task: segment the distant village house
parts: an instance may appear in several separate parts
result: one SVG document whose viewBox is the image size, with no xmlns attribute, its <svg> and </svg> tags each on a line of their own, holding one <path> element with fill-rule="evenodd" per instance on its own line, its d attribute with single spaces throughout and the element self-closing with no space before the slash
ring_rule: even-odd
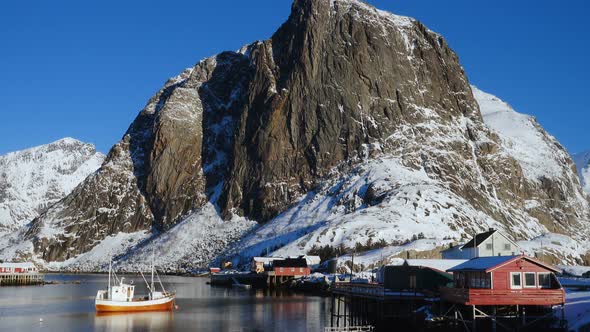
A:
<svg viewBox="0 0 590 332">
<path fill-rule="evenodd" d="M 522 253 L 522 249 L 513 241 L 499 231 L 491 228 L 489 231 L 478 234 L 464 245 L 453 246 L 441 252 L 442 258 L 445 259 L 470 259 L 478 257 L 499 256 L 513 256 Z"/>
</svg>

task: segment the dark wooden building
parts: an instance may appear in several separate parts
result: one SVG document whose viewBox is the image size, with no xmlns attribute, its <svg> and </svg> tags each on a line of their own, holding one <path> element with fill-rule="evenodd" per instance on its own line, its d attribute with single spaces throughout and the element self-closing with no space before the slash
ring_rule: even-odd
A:
<svg viewBox="0 0 590 332">
<path fill-rule="evenodd" d="M 440 287 L 452 285 L 453 281 L 452 274 L 445 271 L 448 268 L 465 262 L 465 260 L 448 260 L 426 259 L 407 259 L 402 265 L 394 266 L 387 266 L 383 267 L 382 276 L 384 288 L 393 291 L 426 292 L 437 293 Z"/>
</svg>

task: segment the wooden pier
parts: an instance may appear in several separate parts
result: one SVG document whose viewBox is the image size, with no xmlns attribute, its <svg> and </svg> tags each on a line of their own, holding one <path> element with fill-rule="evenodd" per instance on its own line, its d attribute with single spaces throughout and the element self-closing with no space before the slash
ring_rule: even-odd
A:
<svg viewBox="0 0 590 332">
<path fill-rule="evenodd" d="M 44 274 L 36 273 L 0 273 L 0 286 L 7 286 L 30 285 L 38 285 L 44 283 Z"/>
<path fill-rule="evenodd" d="M 421 314 L 419 309 L 424 306 L 429 304 L 430 299 L 426 294 L 418 292 L 396 292 L 385 289 L 383 285 L 375 284 L 336 283 L 332 285 L 331 296 L 331 313 L 330 326 L 334 328 L 342 328 L 364 326 L 375 326 L 376 328 L 383 327 L 386 323 L 391 321 L 402 322 L 403 326 L 409 326 L 424 319 L 420 319 Z"/>
</svg>

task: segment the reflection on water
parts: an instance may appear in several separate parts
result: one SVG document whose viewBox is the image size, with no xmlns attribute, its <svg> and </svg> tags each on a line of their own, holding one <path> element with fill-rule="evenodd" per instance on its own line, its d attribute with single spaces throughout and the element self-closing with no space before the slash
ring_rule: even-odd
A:
<svg viewBox="0 0 590 332">
<path fill-rule="evenodd" d="M 94 319 L 94 327 L 99 330 L 120 331 L 143 330 L 148 330 L 152 331 L 157 330 L 171 330 L 174 328 L 173 321 L 173 317 L 174 313 L 170 312 L 148 312 L 144 313 L 96 313 Z"/>
<path fill-rule="evenodd" d="M 96 314 L 94 308 L 94 298 L 96 291 L 106 287 L 106 275 L 50 275 L 47 279 L 57 280 L 61 284 L 40 286 L 18 287 L 0 287 L 0 330 L 17 331 L 187 331 L 321 331 L 328 320 L 329 300 L 325 298 L 265 290 L 248 290 L 212 287 L 206 284 L 206 278 L 166 277 L 163 284 L 169 290 L 177 290 L 177 310 L 171 312 Z M 140 277 L 125 276 L 136 284 L 136 291 L 139 295 L 148 291 Z M 80 280 L 81 284 L 67 283 Z"/>
</svg>

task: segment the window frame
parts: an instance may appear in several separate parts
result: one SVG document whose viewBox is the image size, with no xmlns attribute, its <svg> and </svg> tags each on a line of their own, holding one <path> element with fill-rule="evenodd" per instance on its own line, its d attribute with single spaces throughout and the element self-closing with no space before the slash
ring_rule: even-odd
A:
<svg viewBox="0 0 590 332">
<path fill-rule="evenodd" d="M 537 274 L 534 272 L 523 272 L 523 277 L 521 281 L 523 281 L 522 284 L 523 288 L 537 288 Z M 526 281 L 526 277 L 527 273 L 529 275 L 533 274 L 533 279 L 534 285 L 527 285 Z"/>
<path fill-rule="evenodd" d="M 520 272 L 510 272 L 509 276 L 510 278 L 510 288 L 513 289 L 522 289 L 523 287 L 522 273 Z M 519 277 L 520 285 L 516 285 L 512 282 L 514 281 L 513 277 L 514 275 L 518 275 Z"/>
<path fill-rule="evenodd" d="M 512 247 L 510 243 L 505 243 L 504 246 L 504 250 L 508 251 L 512 250 Z"/>
<path fill-rule="evenodd" d="M 537 284 L 539 288 L 544 289 L 550 289 L 551 287 L 551 272 L 538 272 L 537 275 Z M 548 278 L 548 285 L 546 286 L 541 284 L 540 280 L 539 279 L 541 275 L 546 275 Z"/>
</svg>

